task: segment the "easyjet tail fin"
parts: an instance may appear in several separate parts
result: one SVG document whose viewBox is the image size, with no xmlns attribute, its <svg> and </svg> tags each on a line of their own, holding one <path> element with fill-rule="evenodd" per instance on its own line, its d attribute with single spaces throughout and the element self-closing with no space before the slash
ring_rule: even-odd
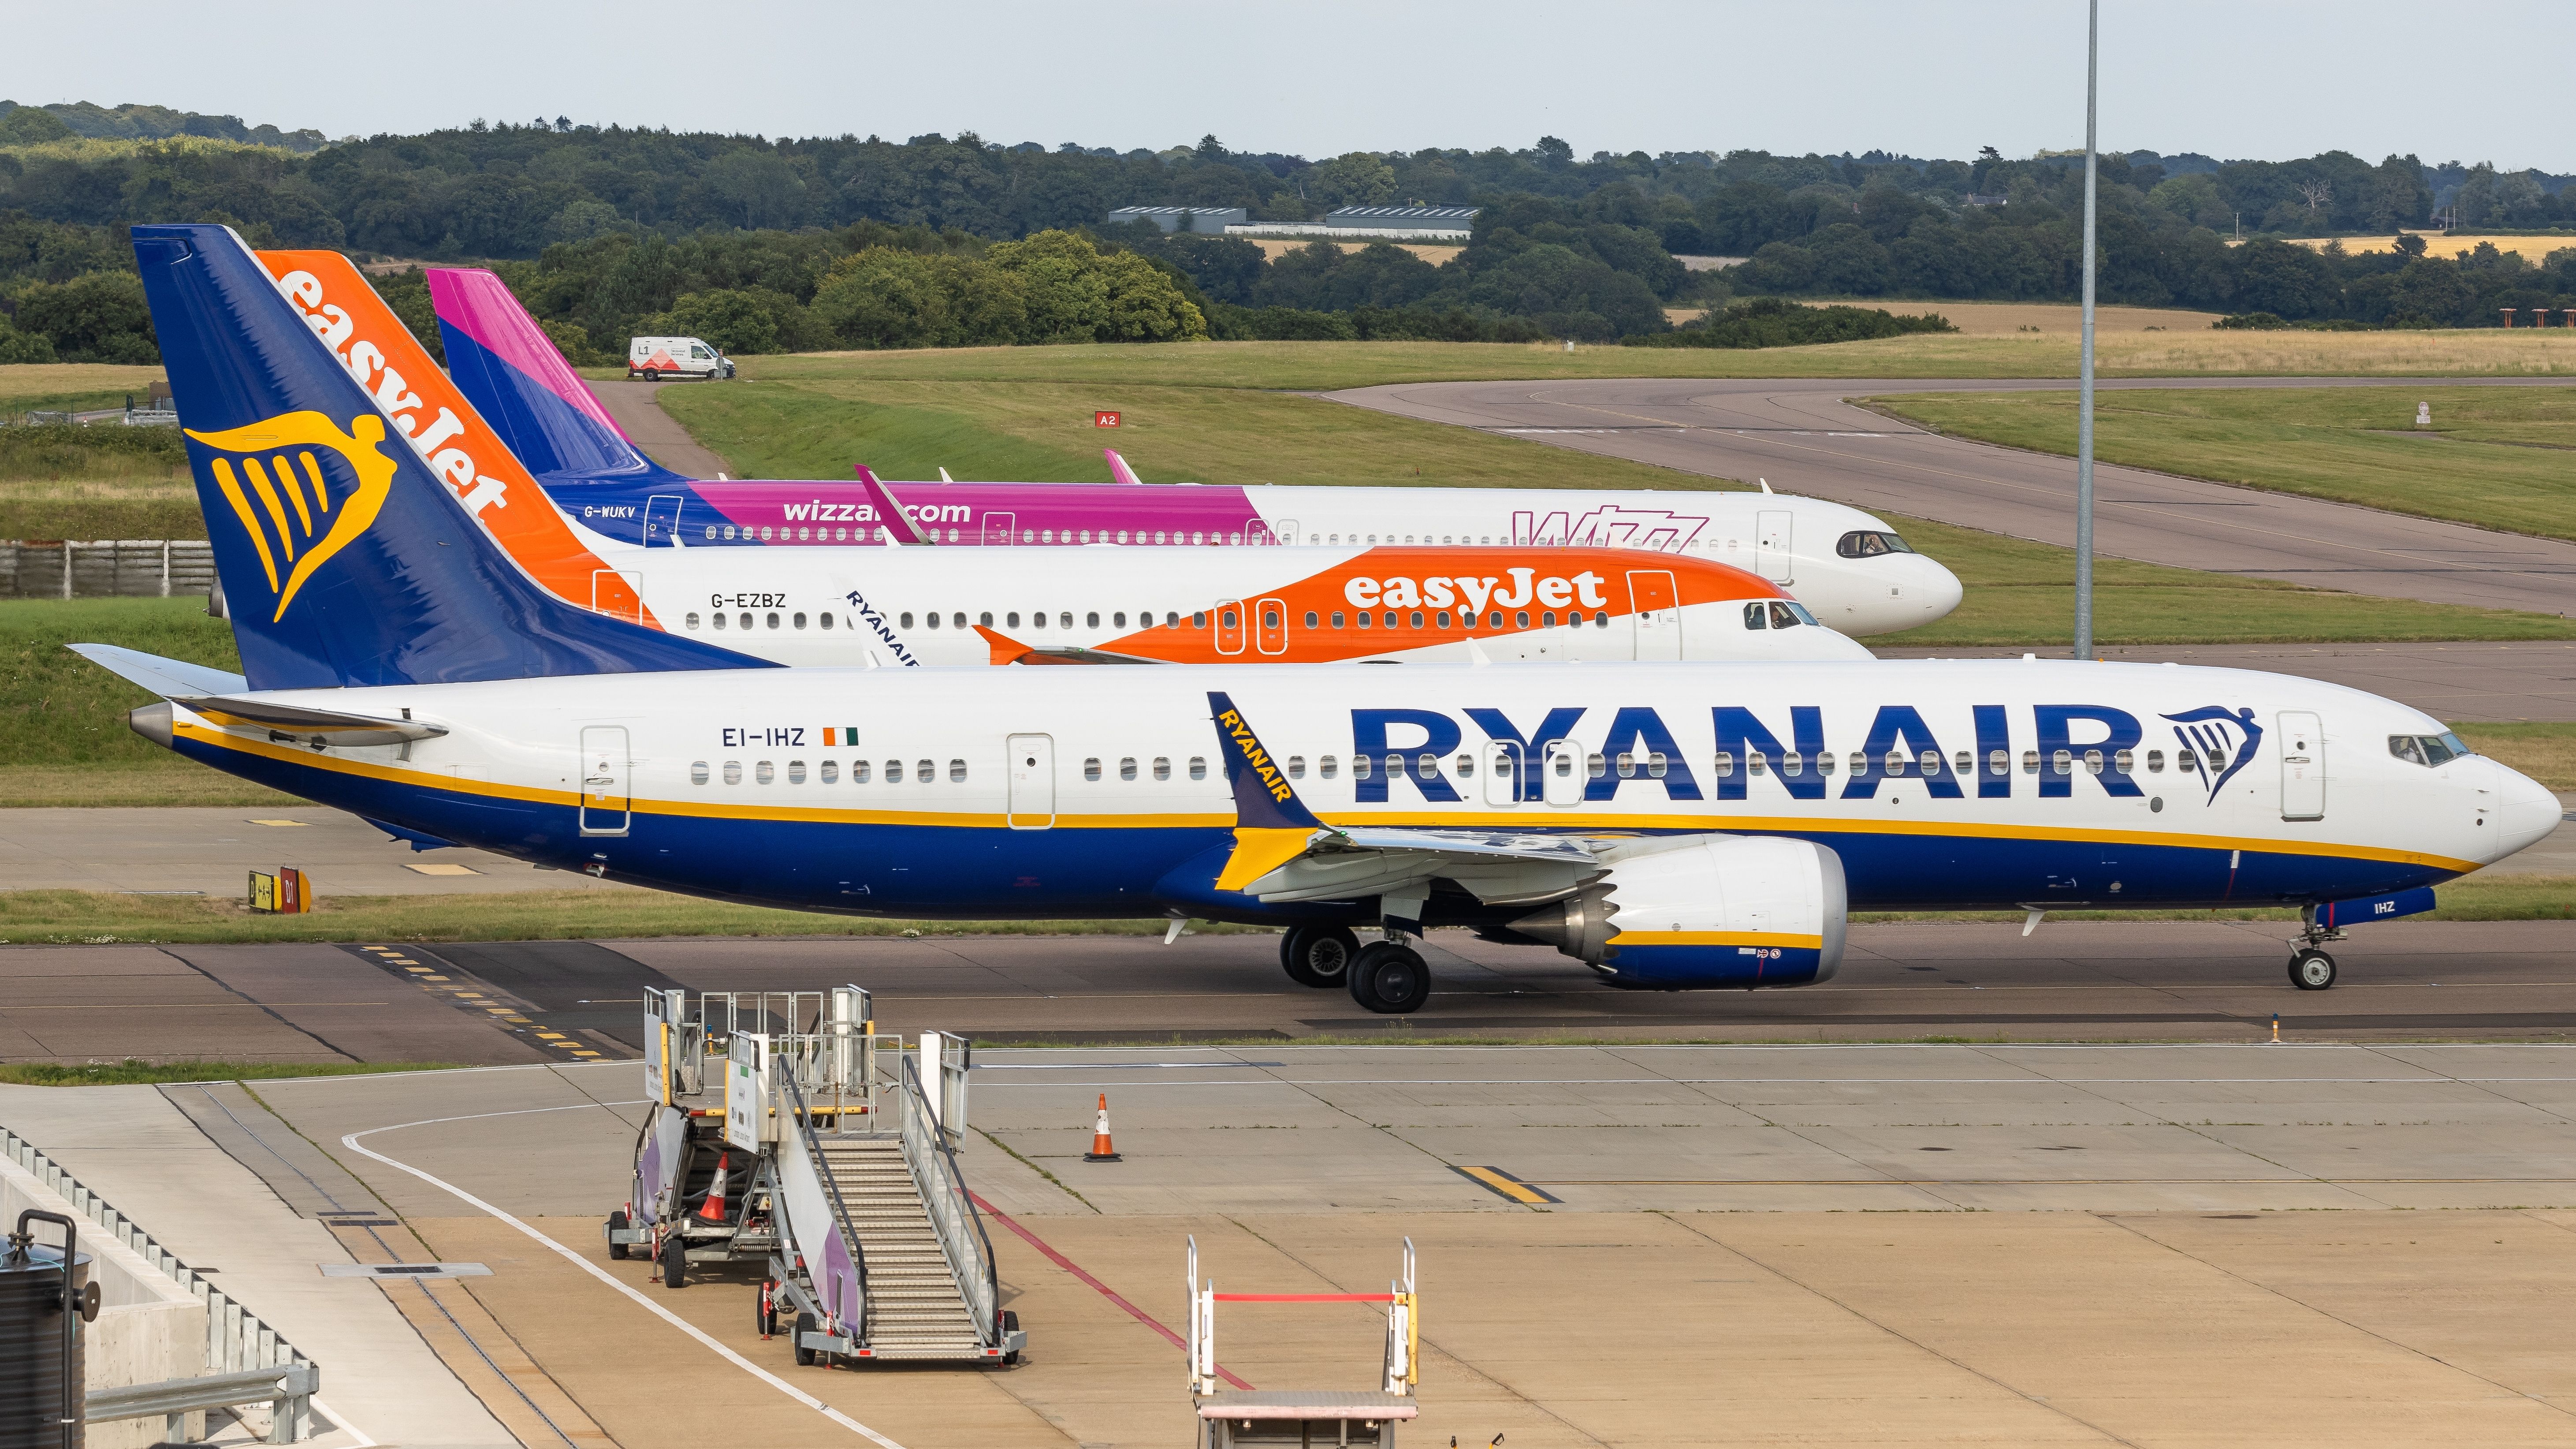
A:
<svg viewBox="0 0 2576 1449">
<path fill-rule="evenodd" d="M 172 388 L 248 683 L 253 690 L 500 680 L 549 676 L 769 666 L 762 661 L 585 611 L 544 591 L 500 550 L 385 416 L 230 228 L 211 225 L 151 225 L 131 229 L 139 270 Z"/>
</svg>

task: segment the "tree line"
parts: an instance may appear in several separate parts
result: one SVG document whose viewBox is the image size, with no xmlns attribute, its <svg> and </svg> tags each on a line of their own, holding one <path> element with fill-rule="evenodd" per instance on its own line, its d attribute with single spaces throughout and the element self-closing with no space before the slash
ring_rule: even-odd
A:
<svg viewBox="0 0 2576 1449">
<path fill-rule="evenodd" d="M 227 221 L 259 245 L 332 246 L 364 255 L 494 263 L 579 357 L 611 358 L 636 331 L 684 331 L 741 352 L 1175 337 L 1262 338 L 1616 339 L 1666 333 L 1666 309 L 1756 296 L 2072 300 L 2080 277 L 2080 157 L 1781 156 L 1757 151 L 1575 154 L 1552 136 L 1524 149 L 1357 152 L 1326 159 L 1231 151 L 1213 138 L 1161 151 L 988 143 L 976 135 L 782 140 L 577 125 L 564 118 L 345 140 L 306 153 L 180 131 L 156 141 L 154 108 L 125 107 L 129 138 L 87 148 L 11 140 L 12 130 L 64 125 L 63 107 L 0 109 L 0 361 L 148 359 L 153 350 L 122 229 L 143 220 Z M 2341 151 L 2284 163 L 2138 151 L 2102 158 L 2103 298 L 2363 325 L 2493 325 L 2498 307 L 2576 305 L 2568 255 L 2534 266 L 2511 254 L 2318 250 L 2282 245 L 2274 235 L 2421 229 L 2441 210 L 2468 226 L 2576 223 L 2570 178 L 2392 156 L 2374 166 Z M 1338 204 L 1471 204 L 1483 208 L 1465 248 L 1438 266 L 1398 246 L 1304 246 L 1271 260 L 1251 241 L 1102 224 L 1117 205 L 1241 206 L 1257 221 L 1307 220 Z M 425 291 L 399 274 L 384 284 L 405 315 L 427 319 Z"/>
</svg>

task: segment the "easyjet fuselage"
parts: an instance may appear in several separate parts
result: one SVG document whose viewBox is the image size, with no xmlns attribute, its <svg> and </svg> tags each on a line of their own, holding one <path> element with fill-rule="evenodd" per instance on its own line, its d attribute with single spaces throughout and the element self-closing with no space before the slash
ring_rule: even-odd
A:
<svg viewBox="0 0 2576 1449">
<path fill-rule="evenodd" d="M 1846 660 L 1871 657 L 1856 640 L 1808 622 L 1805 608 L 1749 573 L 1697 560 L 1602 549 L 1287 548 L 1221 552 L 1196 548 L 1155 557 L 1150 568 L 1094 550 L 984 550 L 881 547 L 836 551 L 621 550 L 604 554 L 663 627 L 790 665 L 966 665 L 1133 660 L 1173 663 L 1469 660 L 1479 650 L 1489 662 L 1574 662 L 1639 659 Z"/>
<path fill-rule="evenodd" d="M 1172 911 L 1239 920 L 1365 917 L 1364 903 L 1271 908 L 1211 885 L 1230 848 L 1234 808 L 1206 710 L 1209 690 L 1226 690 L 1327 825 L 1400 824 L 1546 832 L 1720 832 L 1806 836 L 1842 855 L 1853 909 L 2237 905 L 2345 899 L 2439 882 L 2520 849 L 2557 825 L 2556 801 L 2531 781 L 2478 756 L 2429 767 L 2392 755 L 2388 737 L 2439 734 L 2444 727 L 2411 708 L 2332 685 L 2230 670 L 2043 661 L 1624 666 L 1596 681 L 1588 671 L 1450 668 L 1368 671 L 1364 706 L 1348 666 L 1190 670 L 747 671 L 279 692 L 272 699 L 447 726 L 447 736 L 402 747 L 312 749 L 183 719 L 176 747 L 213 767 L 445 839 L 672 890 L 808 909 L 937 917 L 1153 916 Z M 1492 912 L 1442 894 L 1431 919 L 1480 921 Z"/>
</svg>

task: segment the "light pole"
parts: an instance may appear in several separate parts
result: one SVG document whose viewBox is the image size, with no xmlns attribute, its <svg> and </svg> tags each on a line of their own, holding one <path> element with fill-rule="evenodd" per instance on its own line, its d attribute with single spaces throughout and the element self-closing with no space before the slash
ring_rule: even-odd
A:
<svg viewBox="0 0 2576 1449">
<path fill-rule="evenodd" d="M 2088 0 L 2087 86 L 2077 493 L 2074 658 L 2083 659 L 2093 656 L 2094 415 L 2097 218 L 2096 209 L 2097 169 L 2096 103 L 2098 88 L 2098 0 Z"/>
</svg>

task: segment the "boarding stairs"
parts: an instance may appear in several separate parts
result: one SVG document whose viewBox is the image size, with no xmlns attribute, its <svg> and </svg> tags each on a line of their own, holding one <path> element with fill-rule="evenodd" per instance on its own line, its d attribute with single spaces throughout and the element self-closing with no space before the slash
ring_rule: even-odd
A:
<svg viewBox="0 0 2576 1449">
<path fill-rule="evenodd" d="M 611 1249 L 676 1250 L 687 1266 L 749 1261 L 763 1265 L 762 1327 L 789 1337 L 798 1363 L 881 1359 L 1015 1364 L 1024 1339 L 1014 1314 L 1001 1308 L 992 1246 L 957 1165 L 954 1146 L 965 1122 L 971 1043 L 937 1032 L 923 1032 L 909 1050 L 900 1037 L 876 1034 L 867 992 L 851 985 L 825 993 L 718 993 L 654 992 L 648 999 L 648 1074 L 659 1108 L 639 1138 L 635 1195 L 609 1226 Z M 730 1163 L 718 1218 L 703 1215 L 716 1163 Z"/>
<path fill-rule="evenodd" d="M 878 1359 L 948 1359 L 984 1357 L 972 1306 L 960 1285 L 907 1162 L 899 1134 L 820 1138 L 821 1157 L 837 1185 L 845 1214 L 841 1224 L 856 1242 L 867 1276 L 864 1340 Z"/>
</svg>

